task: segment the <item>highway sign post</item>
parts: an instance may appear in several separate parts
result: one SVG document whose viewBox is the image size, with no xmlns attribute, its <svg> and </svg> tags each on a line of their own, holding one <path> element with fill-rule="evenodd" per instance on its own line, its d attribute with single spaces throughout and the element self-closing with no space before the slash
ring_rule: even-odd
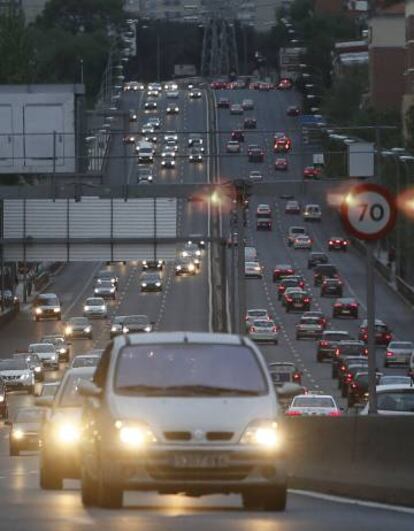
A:
<svg viewBox="0 0 414 531">
<path fill-rule="evenodd" d="M 373 246 L 375 241 L 379 240 L 391 231 L 396 221 L 397 212 L 395 199 L 385 187 L 371 183 L 365 183 L 353 187 L 344 198 L 341 207 L 341 214 L 346 230 L 355 237 L 366 242 L 367 259 L 366 263 L 367 279 L 367 304 L 368 354 L 369 389 L 369 414 L 377 414 L 376 377 L 375 322 L 375 290 Z"/>
</svg>

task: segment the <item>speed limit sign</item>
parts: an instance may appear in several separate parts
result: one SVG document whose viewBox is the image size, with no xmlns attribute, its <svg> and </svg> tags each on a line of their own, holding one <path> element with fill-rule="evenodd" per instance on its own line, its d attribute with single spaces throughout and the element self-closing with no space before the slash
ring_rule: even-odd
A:
<svg viewBox="0 0 414 531">
<path fill-rule="evenodd" d="M 354 186 L 346 195 L 341 205 L 341 214 L 343 222 L 348 232 L 357 238 L 363 240 L 378 240 L 391 231 L 396 221 L 397 212 L 395 200 L 391 193 L 385 187 L 371 183 L 366 183 Z"/>
</svg>

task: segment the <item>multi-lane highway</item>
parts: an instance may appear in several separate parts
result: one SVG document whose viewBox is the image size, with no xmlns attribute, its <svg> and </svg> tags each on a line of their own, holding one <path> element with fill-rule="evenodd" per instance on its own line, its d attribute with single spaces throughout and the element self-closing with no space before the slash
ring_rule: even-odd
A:
<svg viewBox="0 0 414 531">
<path fill-rule="evenodd" d="M 364 505 L 349 504 L 324 498 L 313 498 L 300 493 L 290 493 L 287 513 L 276 515 L 243 511 L 238 496 L 213 496 L 195 500 L 179 496 L 127 494 L 126 509 L 116 512 L 95 509 L 85 510 L 81 504 L 77 481 L 68 481 L 63 492 L 46 492 L 39 489 L 39 464 L 37 455 L 25 455 L 11 458 L 8 454 L 8 428 L 0 426 L 0 529 L 20 530 L 81 529 L 99 525 L 103 529 L 168 529 L 181 530 L 206 529 L 231 530 L 235 529 L 344 530 L 352 526 L 365 530 L 412 529 L 412 514 Z M 209 330 L 210 322 L 208 257 L 204 255 L 199 275 L 189 278 L 175 278 L 173 264 L 168 264 L 163 274 L 163 292 L 142 294 L 139 290 L 140 263 L 104 265 L 99 263 L 67 264 L 48 289 L 58 294 L 63 304 L 63 319 L 81 315 L 85 298 L 92 294 L 95 274 L 103 267 L 114 269 L 119 277 L 118 299 L 110 304 L 110 319 L 93 321 L 93 340 L 72 340 L 72 355 L 103 347 L 109 339 L 109 321 L 114 315 L 147 314 L 158 330 Z M 303 224 L 283 214 L 284 202 L 278 197 L 259 199 L 252 197 L 246 237 L 258 250 L 265 273 L 263 280 L 248 280 L 247 285 L 247 307 L 267 307 L 277 319 L 282 328 L 279 346 L 262 348 L 268 360 L 294 361 L 303 369 L 306 386 L 336 394 L 337 390 L 330 376 L 330 366 L 316 363 L 314 342 L 309 341 L 298 342 L 293 338 L 298 315 L 285 315 L 276 297 L 270 274 L 276 263 L 291 262 L 302 272 L 310 284 L 311 277 L 306 268 L 306 252 L 292 250 L 286 246 L 286 230 L 290 224 Z M 283 178 L 299 179 L 307 154 L 301 155 L 296 119 L 285 117 L 286 106 L 297 102 L 297 96 L 291 92 L 233 91 L 225 95 L 236 103 L 247 97 L 254 99 L 255 110 L 248 113 L 257 117 L 258 130 L 246 133 L 246 143 L 259 143 L 267 150 L 264 164 L 248 164 L 246 154 L 228 156 L 223 153 L 230 131 L 240 123 L 240 117 L 231 116 L 227 110 L 217 112 L 220 135 L 220 175 L 225 178 L 247 177 L 250 168 L 262 169 L 265 181 L 280 178 L 273 168 L 272 138 L 275 131 L 289 131 L 295 147 L 289 158 L 289 170 Z M 206 182 L 210 178 L 206 161 L 201 165 L 187 162 L 187 136 L 189 132 L 207 133 L 208 114 L 206 94 L 199 100 L 190 100 L 183 89 L 177 101 L 181 111 L 178 115 L 165 116 L 167 98 L 163 93 L 158 100 L 162 131 L 177 130 L 180 138 L 176 169 L 161 170 L 159 157 L 154 160 L 155 182 Z M 54 321 L 33 322 L 29 306 L 15 320 L 0 331 L 0 357 L 5 358 L 47 333 L 62 331 L 62 324 Z M 378 277 L 377 288 L 379 316 L 391 325 L 398 338 L 414 339 L 409 324 L 413 317 L 411 309 Z M 113 135 L 106 174 L 109 183 L 132 182 L 135 178 L 135 160 L 132 146 L 124 146 L 121 131 Z M 351 249 L 348 254 L 332 256 L 346 282 L 347 292 L 358 298 L 364 311 L 365 283 L 363 259 Z M 179 233 L 184 236 L 193 233 L 208 234 L 207 205 L 180 201 L 178 212 Z M 272 203 L 274 211 L 274 231 L 256 233 L 254 223 L 255 207 L 259 201 Z M 322 223 L 311 225 L 310 230 L 318 248 L 325 249 L 327 238 L 340 230 L 337 219 L 327 215 Z M 139 109 L 138 122 L 128 122 L 129 132 L 136 132 L 147 119 L 142 107 L 146 97 L 141 93 L 126 93 L 122 100 L 122 110 Z M 32 397 L 10 393 L 11 411 L 31 403 Z M 331 299 L 322 300 L 314 291 L 314 301 L 330 316 Z M 343 320 L 337 326 L 356 334 L 358 323 Z M 299 200 L 305 204 L 313 195 L 308 188 Z M 229 229 L 227 216 L 223 221 L 224 236 Z M 382 352 L 378 349 L 378 363 L 382 367 Z M 50 378 L 59 378 L 61 374 L 55 372 Z"/>
</svg>

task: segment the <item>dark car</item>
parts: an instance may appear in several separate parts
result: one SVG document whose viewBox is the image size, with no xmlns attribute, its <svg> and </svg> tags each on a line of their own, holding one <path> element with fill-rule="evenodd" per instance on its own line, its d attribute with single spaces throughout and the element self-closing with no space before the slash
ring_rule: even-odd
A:
<svg viewBox="0 0 414 531">
<path fill-rule="evenodd" d="M 142 269 L 145 271 L 162 271 L 164 267 L 165 264 L 164 260 L 158 260 L 152 259 L 154 260 L 143 260 L 142 265 Z"/>
<path fill-rule="evenodd" d="M 243 124 L 244 129 L 255 129 L 257 124 L 256 119 L 251 117 L 249 118 L 245 118 Z"/>
<path fill-rule="evenodd" d="M 285 277 L 296 274 L 295 273 L 295 268 L 290 264 L 277 264 L 274 269 L 272 278 L 273 282 L 277 282 L 284 278 Z"/>
<path fill-rule="evenodd" d="M 4 419 L 8 417 L 8 408 L 7 391 L 6 386 L 2 379 L 0 377 L 0 416 L 3 420 Z"/>
<path fill-rule="evenodd" d="M 57 353 L 59 357 L 59 361 L 64 362 L 68 362 L 70 358 L 70 343 L 67 342 L 63 334 L 50 334 L 42 337 L 40 343 L 52 343 L 55 347 Z"/>
<path fill-rule="evenodd" d="M 296 287 L 302 289 L 305 287 L 305 283 L 303 277 L 299 275 L 291 275 L 282 279 L 279 284 L 277 288 L 279 301 L 282 297 L 286 289 L 289 288 Z"/>
<path fill-rule="evenodd" d="M 344 340 L 339 342 L 335 351 L 334 355 L 332 359 L 332 378 L 337 378 L 338 372 L 338 368 L 343 362 L 344 358 L 351 356 L 355 356 L 359 357 L 363 356 L 367 356 L 367 348 L 363 341 L 350 339 L 348 340 Z"/>
<path fill-rule="evenodd" d="M 360 356 L 356 354 L 357 355 L 350 355 L 346 356 L 344 355 L 339 358 L 337 365 L 337 373 L 336 377 L 338 381 L 338 388 L 341 389 L 343 384 L 343 381 L 347 372 L 348 368 L 351 364 L 357 364 L 367 365 L 368 361 L 367 356 L 361 355 Z"/>
<path fill-rule="evenodd" d="M 225 98 L 219 98 L 217 102 L 217 108 L 226 108 L 226 109 L 230 107 L 230 103 L 229 99 Z"/>
<path fill-rule="evenodd" d="M 328 262 L 328 258 L 326 254 L 322 252 L 310 252 L 308 258 L 308 269 L 312 269 L 314 267 L 320 264 L 327 264 Z"/>
<path fill-rule="evenodd" d="M 162 280 L 160 274 L 155 272 L 143 272 L 140 278 L 140 288 L 141 292 L 156 291 L 162 291 Z"/>
<path fill-rule="evenodd" d="M 123 333 L 148 333 L 152 331 L 153 327 L 152 323 L 147 315 L 132 315 L 124 317 L 123 323 Z"/>
<path fill-rule="evenodd" d="M 245 141 L 244 140 L 244 134 L 242 130 L 236 129 L 238 130 L 233 130 L 231 134 L 231 139 L 234 140 L 241 142 Z"/>
<path fill-rule="evenodd" d="M 37 408 L 22 408 L 17 411 L 13 421 L 7 421 L 7 423 L 10 427 L 9 444 L 9 456 L 18 456 L 21 451 L 29 450 L 39 450 L 40 440 L 40 435 L 42 424 L 45 414 L 44 410 Z"/>
<path fill-rule="evenodd" d="M 347 251 L 348 245 L 349 245 L 348 240 L 342 237 L 331 237 L 328 242 L 328 250 L 331 251 Z"/>
<path fill-rule="evenodd" d="M 269 364 L 269 370 L 273 383 L 275 387 L 279 387 L 287 383 L 295 383 L 300 385 L 302 382 L 302 374 L 295 364 L 290 362 L 274 362 Z"/>
<path fill-rule="evenodd" d="M 333 264 L 321 263 L 315 267 L 314 274 L 314 286 L 320 286 L 325 278 L 339 278 L 337 267 Z"/>
<path fill-rule="evenodd" d="M 352 317 L 356 319 L 358 318 L 359 303 L 353 298 L 340 298 L 335 301 L 333 308 L 333 312 L 332 314 L 333 318 L 340 317 Z"/>
<path fill-rule="evenodd" d="M 350 362 L 346 362 L 346 371 L 338 374 L 338 385 L 341 391 L 342 397 L 347 397 L 348 389 L 352 383 L 355 376 L 358 372 L 364 371 L 368 371 L 368 359 L 363 359 L 365 360 L 361 360 Z"/>
<path fill-rule="evenodd" d="M 320 290 L 320 296 L 322 297 L 331 296 L 342 297 L 343 293 L 343 286 L 342 281 L 338 278 L 325 278 L 322 282 Z"/>
<path fill-rule="evenodd" d="M 286 111 L 287 116 L 293 117 L 301 115 L 300 114 L 300 108 L 297 106 L 289 106 Z"/>
<path fill-rule="evenodd" d="M 333 358 L 339 342 L 344 340 L 351 339 L 349 332 L 345 331 L 325 330 L 322 335 L 321 339 L 318 343 L 316 356 L 318 362 L 322 362 L 326 359 L 331 359 Z"/>
<path fill-rule="evenodd" d="M 306 311 L 310 309 L 311 302 L 311 298 L 308 292 L 304 290 L 298 289 L 299 290 L 285 292 L 282 298 L 287 314 L 293 310 L 300 311 Z"/>
<path fill-rule="evenodd" d="M 272 229 L 272 215 L 270 214 L 257 214 L 256 217 L 256 230 L 264 230 L 271 231 Z"/>
<path fill-rule="evenodd" d="M 65 328 L 65 337 L 70 338 L 83 338 L 92 339 L 92 327 L 87 317 L 71 317 L 68 321 Z"/>
<path fill-rule="evenodd" d="M 368 380 L 369 376 L 367 371 L 361 371 L 356 373 L 351 383 L 349 384 L 347 394 L 347 402 L 348 408 L 354 407 L 357 404 L 364 404 L 368 399 Z M 380 382 L 382 375 L 381 373 L 376 373 L 376 385 L 380 384 Z"/>
<path fill-rule="evenodd" d="M 256 145 L 249 145 L 247 151 L 248 157 L 248 161 L 251 162 L 263 162 L 264 160 L 264 151 L 260 146 Z"/>
<path fill-rule="evenodd" d="M 387 346 L 392 339 L 392 334 L 391 330 L 386 323 L 379 319 L 376 319 L 374 327 L 375 331 L 375 343 L 378 345 Z M 364 320 L 361 325 L 359 331 L 359 338 L 367 343 L 368 337 L 368 331 L 367 322 L 368 321 Z"/>
</svg>

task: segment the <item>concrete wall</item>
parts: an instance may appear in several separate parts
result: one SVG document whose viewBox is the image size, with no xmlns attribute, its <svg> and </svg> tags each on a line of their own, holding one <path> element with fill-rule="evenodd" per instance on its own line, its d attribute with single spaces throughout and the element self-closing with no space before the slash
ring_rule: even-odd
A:
<svg viewBox="0 0 414 531">
<path fill-rule="evenodd" d="M 289 464 L 290 487 L 313 489 L 329 493 L 403 505 L 414 505 L 414 464 L 413 451 L 414 429 L 414 417 L 373 417 L 358 416 L 334 418 L 323 417 L 301 418 L 285 418 L 282 423 Z"/>
</svg>

